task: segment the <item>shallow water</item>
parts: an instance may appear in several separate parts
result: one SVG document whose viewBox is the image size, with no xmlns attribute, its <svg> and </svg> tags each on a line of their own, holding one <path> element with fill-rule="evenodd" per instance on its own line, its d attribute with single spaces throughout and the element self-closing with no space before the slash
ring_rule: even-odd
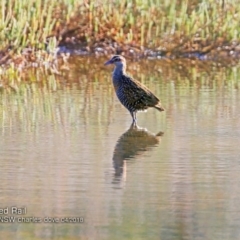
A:
<svg viewBox="0 0 240 240">
<path fill-rule="evenodd" d="M 144 113 L 138 113 L 138 128 L 131 128 L 131 117 L 116 99 L 111 82 L 111 67 L 101 66 L 106 59 L 77 58 L 70 60 L 69 67 L 61 70 L 60 75 L 50 75 L 34 72 L 27 78 L 25 82 L 1 91 L 0 112 L 0 208 L 9 209 L 13 206 L 20 208 L 26 207 L 26 214 L 14 214 L 15 223 L 0 223 L 0 235 L 5 239 L 170 239 L 240 239 L 239 224 L 240 172 L 240 97 L 239 93 L 240 81 L 240 72 L 237 67 L 227 68 L 204 62 L 196 64 L 155 60 L 131 62 L 128 68 L 132 75 L 153 90 L 161 99 L 166 112 L 162 113 L 152 109 Z M 45 223 L 47 217 L 52 218 L 56 221 L 66 217 L 79 217 L 83 223 Z M 29 217 L 41 218 L 42 223 L 16 223 L 22 217 L 26 222 Z"/>
</svg>

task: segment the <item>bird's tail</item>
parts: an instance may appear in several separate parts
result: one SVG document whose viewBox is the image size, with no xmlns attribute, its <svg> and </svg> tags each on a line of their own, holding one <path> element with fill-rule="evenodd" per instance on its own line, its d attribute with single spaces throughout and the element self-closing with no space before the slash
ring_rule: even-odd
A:
<svg viewBox="0 0 240 240">
<path fill-rule="evenodd" d="M 159 102 L 159 104 L 154 106 L 154 108 L 155 108 L 160 111 L 164 111 L 165 110 L 160 104 Z"/>
</svg>

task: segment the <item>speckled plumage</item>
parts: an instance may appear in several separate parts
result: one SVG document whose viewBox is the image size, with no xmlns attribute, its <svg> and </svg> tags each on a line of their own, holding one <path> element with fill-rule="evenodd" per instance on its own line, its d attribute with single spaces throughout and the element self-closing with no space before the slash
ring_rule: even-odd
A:
<svg viewBox="0 0 240 240">
<path fill-rule="evenodd" d="M 133 119 L 134 124 L 136 121 L 136 112 L 138 111 L 145 110 L 150 107 L 154 107 L 160 111 L 164 111 L 160 103 L 160 100 L 145 86 L 139 82 L 135 80 L 126 74 L 126 62 L 125 58 L 119 55 L 115 55 L 104 65 L 115 64 L 115 68 L 112 75 L 113 84 L 115 89 L 116 94 L 122 105 L 126 107 L 130 113 Z"/>
</svg>

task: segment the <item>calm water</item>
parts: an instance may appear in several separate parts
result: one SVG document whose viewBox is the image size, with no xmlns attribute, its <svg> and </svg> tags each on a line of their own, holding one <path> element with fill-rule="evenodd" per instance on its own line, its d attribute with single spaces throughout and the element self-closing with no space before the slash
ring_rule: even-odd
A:
<svg viewBox="0 0 240 240">
<path fill-rule="evenodd" d="M 166 112 L 161 113 L 153 109 L 138 114 L 138 128 L 131 128 L 131 116 L 119 103 L 115 96 L 111 82 L 111 67 L 101 66 L 106 59 L 72 59 L 70 64 L 62 69 L 59 75 L 46 75 L 40 72 L 32 72 L 27 75 L 24 83 L 16 82 L 0 93 L 0 208 L 26 207 L 26 214 L 18 215 L 9 214 L 0 216 L 14 216 L 16 222 L 21 217 L 27 221 L 30 217 L 41 218 L 42 223 L 0 223 L 0 234 L 3 239 L 160 239 L 168 240 L 183 239 L 217 240 L 222 239 L 240 239 L 240 186 L 240 93 L 240 70 L 236 67 L 230 68 L 213 66 L 209 63 L 201 63 L 191 66 L 190 62 L 184 65 L 180 62 L 150 61 L 129 62 L 128 71 L 136 78 L 153 90 L 161 99 Z M 46 217 L 58 219 L 69 217 L 73 218 L 83 218 L 84 223 L 43 223 Z"/>
</svg>

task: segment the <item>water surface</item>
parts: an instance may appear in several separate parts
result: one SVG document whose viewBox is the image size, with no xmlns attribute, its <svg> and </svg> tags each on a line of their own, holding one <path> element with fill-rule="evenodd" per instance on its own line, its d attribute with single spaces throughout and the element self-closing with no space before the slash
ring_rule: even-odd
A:
<svg viewBox="0 0 240 240">
<path fill-rule="evenodd" d="M 167 112 L 161 113 L 153 109 L 138 114 L 138 128 L 131 127 L 131 116 L 120 104 L 116 98 L 111 83 L 111 67 L 105 67 L 101 64 L 107 59 L 78 58 L 70 60 L 68 68 L 63 68 L 58 75 L 40 73 L 35 71 L 28 75 L 23 83 L 15 83 L 0 93 L 0 185 L 0 208 L 13 207 L 27 207 L 27 214 L 14 217 L 62 218 L 69 217 L 80 217 L 84 219 L 84 223 L 0 223 L 0 235 L 5 239 L 170 239 L 240 239 L 239 202 L 240 140 L 240 99 L 239 94 L 240 80 L 240 70 L 236 67 L 222 67 L 206 62 L 196 64 L 155 60 L 129 61 L 128 69 L 132 76 L 145 84 L 159 96 Z"/>
</svg>

